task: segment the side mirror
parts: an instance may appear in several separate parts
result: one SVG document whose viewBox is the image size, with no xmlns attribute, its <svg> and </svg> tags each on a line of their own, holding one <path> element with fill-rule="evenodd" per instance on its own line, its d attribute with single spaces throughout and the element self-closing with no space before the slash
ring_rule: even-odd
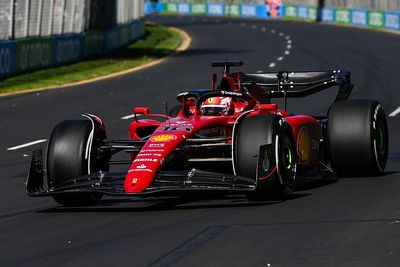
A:
<svg viewBox="0 0 400 267">
<path fill-rule="evenodd" d="M 133 113 L 136 114 L 142 114 L 146 115 L 150 114 L 150 108 L 146 107 L 136 107 L 133 109 Z"/>
</svg>

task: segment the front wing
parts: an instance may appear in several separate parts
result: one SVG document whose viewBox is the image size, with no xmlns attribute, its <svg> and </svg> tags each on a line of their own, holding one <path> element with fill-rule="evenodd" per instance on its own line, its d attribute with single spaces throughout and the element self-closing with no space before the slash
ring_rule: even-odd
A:
<svg viewBox="0 0 400 267">
<path fill-rule="evenodd" d="M 255 179 L 247 178 L 234 175 L 203 171 L 196 169 L 177 171 L 160 171 L 151 186 L 142 192 L 138 193 L 125 193 L 123 185 L 127 173 L 113 173 L 99 172 L 73 179 L 59 185 L 45 189 L 44 184 L 45 173 L 43 165 L 43 155 L 42 150 L 37 150 L 33 152 L 29 173 L 26 184 L 26 190 L 28 195 L 32 197 L 50 196 L 55 194 L 76 193 L 92 193 L 96 192 L 116 196 L 143 196 L 157 194 L 177 194 L 189 191 L 214 192 L 223 192 L 228 193 L 253 191 L 256 187 L 257 183 Z"/>
</svg>

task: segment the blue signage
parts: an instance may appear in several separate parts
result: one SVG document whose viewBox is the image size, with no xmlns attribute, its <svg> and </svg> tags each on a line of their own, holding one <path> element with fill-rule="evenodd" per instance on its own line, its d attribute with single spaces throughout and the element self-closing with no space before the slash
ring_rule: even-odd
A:
<svg viewBox="0 0 400 267">
<path fill-rule="evenodd" d="M 61 65 L 69 63 L 74 62 L 80 61 L 82 58 L 83 44 L 83 39 L 82 35 L 70 35 L 68 36 L 58 36 L 54 38 L 54 59 L 56 65 Z"/>
<path fill-rule="evenodd" d="M 213 15 L 220 16 L 224 15 L 224 4 L 212 3 L 207 5 L 207 14 L 209 15 Z"/>
<path fill-rule="evenodd" d="M 385 12 L 384 14 L 385 20 L 384 18 L 385 23 L 385 27 L 386 29 L 395 30 L 400 30 L 400 13 L 398 12 Z"/>
<path fill-rule="evenodd" d="M 0 41 L 0 78 L 2 78 L 10 76 L 15 74 L 16 72 L 16 42 L 14 41 Z"/>
<path fill-rule="evenodd" d="M 325 22 L 334 22 L 335 20 L 334 8 L 328 7 L 324 7 L 322 11 L 322 21 Z"/>
<path fill-rule="evenodd" d="M 241 7 L 241 15 L 245 17 L 256 17 L 257 13 L 256 10 L 256 6 L 254 5 L 242 4 Z"/>
<path fill-rule="evenodd" d="M 178 14 L 185 15 L 186 15 L 190 14 L 191 10 L 190 5 L 189 3 L 178 3 Z"/>
<path fill-rule="evenodd" d="M 307 6 L 300 5 L 299 7 L 298 5 L 297 12 L 297 17 L 303 19 L 309 19 L 309 7 Z"/>
<path fill-rule="evenodd" d="M 355 9 L 353 10 L 351 10 L 351 22 L 353 25 L 362 26 L 367 26 L 368 24 L 368 14 L 367 10 Z"/>
</svg>

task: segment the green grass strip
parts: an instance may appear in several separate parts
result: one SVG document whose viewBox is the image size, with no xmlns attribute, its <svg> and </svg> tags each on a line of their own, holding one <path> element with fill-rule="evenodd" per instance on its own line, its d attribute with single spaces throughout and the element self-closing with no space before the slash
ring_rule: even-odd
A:
<svg viewBox="0 0 400 267">
<path fill-rule="evenodd" d="M 6 93 L 46 87 L 59 86 L 94 78 L 118 72 L 142 65 L 166 56 L 175 51 L 181 43 L 182 39 L 181 35 L 177 32 L 160 25 L 146 25 L 146 36 L 142 39 L 128 46 L 117 51 L 102 57 L 83 61 L 69 65 L 31 72 L 8 78 L 0 82 L 0 93 Z"/>
</svg>

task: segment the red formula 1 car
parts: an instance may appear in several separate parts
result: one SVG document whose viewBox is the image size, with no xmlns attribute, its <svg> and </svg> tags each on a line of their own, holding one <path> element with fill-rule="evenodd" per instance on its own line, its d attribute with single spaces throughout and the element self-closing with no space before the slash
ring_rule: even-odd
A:
<svg viewBox="0 0 400 267">
<path fill-rule="evenodd" d="M 344 176 L 355 175 L 374 175 L 384 171 L 388 153 L 388 133 L 386 117 L 383 108 L 377 101 L 365 100 L 347 100 L 353 87 L 350 81 L 350 72 L 343 71 L 289 72 L 245 74 L 241 72 L 229 73 L 230 66 L 241 66 L 243 62 L 215 62 L 213 67 L 224 67 L 223 77 L 217 86 L 217 76 L 213 74 L 212 89 L 201 89 L 182 93 L 177 96 L 179 105 L 168 115 L 150 113 L 149 108 L 134 108 L 135 116 L 130 126 L 129 140 L 107 140 L 104 122 L 96 116 L 84 113 L 85 120 L 69 120 L 59 123 L 52 132 L 47 149 L 46 168 L 44 172 L 42 150 L 34 151 L 27 183 L 27 194 L 32 197 L 52 196 L 56 202 L 68 206 L 97 204 L 103 194 L 127 196 L 144 196 L 156 194 L 176 194 L 184 192 L 218 192 L 246 194 L 251 197 L 258 198 L 287 195 L 292 192 L 299 177 L 324 174 Z M 306 96 L 336 86 L 338 93 L 325 118 L 290 114 L 286 110 L 286 99 Z M 110 165 L 130 164 L 129 170 L 122 172 L 110 171 Z M 130 160 L 116 160 L 112 155 L 122 151 L 128 152 Z M 284 98 L 285 107 L 280 109 L 270 101 L 276 98 Z M 47 180 L 48 189 L 44 189 L 45 176 Z"/>
</svg>

